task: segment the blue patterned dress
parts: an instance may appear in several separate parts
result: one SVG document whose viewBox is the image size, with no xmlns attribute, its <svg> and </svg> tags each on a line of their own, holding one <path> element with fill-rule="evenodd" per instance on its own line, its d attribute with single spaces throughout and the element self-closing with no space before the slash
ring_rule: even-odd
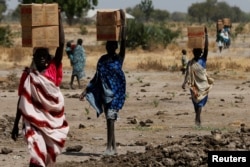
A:
<svg viewBox="0 0 250 167">
<path fill-rule="evenodd" d="M 97 68 L 96 73 L 94 77 L 90 82 L 87 87 L 87 96 L 86 94 L 87 99 L 93 107 L 93 103 L 95 105 L 94 107 L 97 111 L 97 115 L 99 116 L 103 111 L 103 107 L 107 108 L 108 109 L 118 110 L 122 109 L 123 106 L 125 101 L 126 91 L 126 82 L 125 75 L 122 69 L 124 59 L 118 55 L 114 55 L 112 56 L 107 54 L 102 56 L 99 60 L 97 64 Z M 109 89 L 112 93 L 112 100 L 108 102 L 104 99 L 109 97 L 105 92 Z M 105 83 L 106 87 L 104 88 L 103 86 Z M 91 94 L 91 98 L 89 98 L 90 96 L 89 95 Z"/>
<path fill-rule="evenodd" d="M 85 76 L 85 72 L 84 70 L 86 62 L 86 57 L 84 48 L 80 45 L 77 45 L 73 52 L 73 55 L 70 56 L 70 61 L 71 59 L 73 69 L 72 71 L 72 75 L 76 76 L 80 79 Z"/>
</svg>

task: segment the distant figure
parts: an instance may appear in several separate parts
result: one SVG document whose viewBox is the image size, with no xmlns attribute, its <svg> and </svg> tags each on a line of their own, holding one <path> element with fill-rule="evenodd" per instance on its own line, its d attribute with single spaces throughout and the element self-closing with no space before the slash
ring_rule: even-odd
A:
<svg viewBox="0 0 250 167">
<path fill-rule="evenodd" d="M 198 126 L 202 125 L 201 124 L 201 120 L 200 116 L 202 111 L 202 109 L 206 104 L 208 98 L 208 94 L 212 87 L 213 83 L 213 79 L 209 77 L 208 76 L 206 70 L 206 66 L 208 51 L 208 45 L 207 28 L 205 28 L 205 42 L 204 51 L 200 48 L 194 48 L 193 51 L 193 55 L 194 55 L 193 59 L 188 62 L 187 70 L 184 81 L 181 88 L 185 89 L 185 84 L 186 86 L 187 82 L 190 88 L 192 100 L 194 106 L 195 114 L 195 124 Z"/>
<path fill-rule="evenodd" d="M 23 135 L 28 146 L 28 150 L 31 156 L 30 160 L 29 167 L 43 167 L 54 166 L 58 155 L 62 152 L 67 136 L 69 129 L 69 127 L 64 114 L 64 97 L 60 90 L 60 86 L 62 79 L 62 62 L 64 43 L 64 33 L 61 18 L 59 24 L 59 47 L 57 47 L 55 55 L 53 59 L 49 52 L 48 48 L 34 48 L 33 53 L 33 58 L 30 68 L 26 67 L 23 72 L 20 81 L 18 92 L 19 97 L 17 107 L 16 116 L 11 136 L 14 141 L 18 140 L 19 130 L 19 121 L 22 116 L 22 129 Z"/>
<path fill-rule="evenodd" d="M 106 117 L 107 131 L 107 148 L 103 155 L 112 155 L 117 154 L 116 142 L 115 137 L 115 122 L 117 119 L 119 110 L 121 110 L 125 102 L 126 92 L 126 80 L 125 75 L 122 68 L 125 56 L 125 12 L 121 9 L 121 17 L 123 21 L 122 24 L 122 29 L 120 45 L 120 51 L 117 55 L 116 51 L 118 48 L 118 41 L 106 41 L 106 49 L 107 53 L 100 57 L 97 64 L 96 72 L 94 76 L 80 96 L 80 100 L 83 100 L 85 96 L 88 101 L 91 105 L 96 111 L 98 117 L 104 111 Z"/>
<path fill-rule="evenodd" d="M 185 74 L 188 62 L 188 59 L 186 54 L 187 54 L 186 50 L 184 48 L 182 51 L 182 56 L 181 63 L 182 61 L 182 66 L 181 70 L 183 75 Z"/>
<path fill-rule="evenodd" d="M 73 40 L 69 41 L 66 43 L 66 49 L 65 50 L 69 60 L 70 60 L 70 65 L 73 66 L 73 61 L 72 63 L 73 57 L 73 52 L 75 47 L 72 47 L 75 45 L 72 45 Z"/>
<path fill-rule="evenodd" d="M 221 33 L 221 35 L 223 38 L 224 48 L 226 48 L 224 49 L 229 48 L 230 44 L 230 39 L 229 32 L 230 34 L 229 29 L 223 29 Z"/>
<path fill-rule="evenodd" d="M 219 30 L 217 34 L 216 40 L 220 53 L 222 52 L 223 44 L 224 46 L 224 41 L 222 33 L 222 30 Z"/>
<path fill-rule="evenodd" d="M 66 52 L 70 60 L 72 67 L 72 72 L 70 84 L 70 88 L 73 89 L 74 89 L 73 84 L 75 76 L 76 78 L 78 83 L 78 87 L 80 90 L 81 86 L 80 79 L 84 77 L 85 75 L 85 71 L 84 71 L 86 63 L 86 56 L 85 51 L 82 45 L 83 42 L 82 39 L 78 39 L 77 41 L 77 45 L 73 48 L 70 42 L 67 43 Z"/>
</svg>

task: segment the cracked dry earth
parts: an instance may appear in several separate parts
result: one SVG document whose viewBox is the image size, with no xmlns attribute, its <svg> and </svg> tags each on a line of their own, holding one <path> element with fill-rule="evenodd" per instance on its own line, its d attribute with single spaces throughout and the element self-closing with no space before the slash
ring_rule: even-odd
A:
<svg viewBox="0 0 250 167">
<path fill-rule="evenodd" d="M 68 83 L 70 76 L 70 71 L 66 71 L 63 84 L 61 90 L 65 97 L 65 113 L 70 126 L 70 130 L 65 148 L 62 154 L 58 157 L 56 166 L 61 167 L 89 167 L 122 166 L 126 167 L 133 166 L 157 167 L 164 166 L 207 166 L 208 151 L 219 150 L 250 150 L 250 124 L 248 104 L 250 97 L 249 89 L 250 87 L 250 79 L 248 73 L 239 73 L 233 74 L 229 71 L 224 71 L 210 74 L 215 80 L 215 84 L 209 96 L 208 102 L 202 113 L 202 126 L 198 127 L 194 126 L 194 113 L 190 98 L 190 94 L 188 90 L 181 90 L 181 84 L 184 77 L 178 72 L 154 72 L 126 71 L 127 85 L 127 98 L 125 106 L 120 112 L 120 117 L 116 123 L 116 139 L 118 146 L 118 155 L 108 157 L 102 156 L 106 142 L 106 134 L 105 119 L 103 115 L 99 118 L 96 118 L 96 114 L 86 101 L 80 102 L 78 97 L 82 90 L 78 89 L 69 89 Z M 21 136 L 16 143 L 10 139 L 10 135 L 15 115 L 17 99 L 17 91 L 15 87 L 9 87 L 9 83 L 2 81 L 0 87 L 1 94 L 0 131 L 0 166 L 7 167 L 17 166 L 24 167 L 28 166 L 29 156 L 26 145 Z M 85 86 L 95 71 L 89 71 L 85 80 L 82 81 Z"/>
</svg>

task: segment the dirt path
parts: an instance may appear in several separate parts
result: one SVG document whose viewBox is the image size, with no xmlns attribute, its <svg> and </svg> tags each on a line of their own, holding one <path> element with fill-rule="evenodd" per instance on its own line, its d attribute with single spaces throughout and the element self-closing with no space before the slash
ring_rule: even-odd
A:
<svg viewBox="0 0 250 167">
<path fill-rule="evenodd" d="M 194 111 L 191 103 L 189 91 L 185 91 L 181 89 L 181 84 L 183 80 L 183 76 L 178 72 L 147 72 L 129 71 L 126 73 L 127 83 L 127 98 L 125 106 L 120 112 L 120 117 L 116 124 L 116 133 L 118 145 L 118 155 L 122 156 L 128 152 L 145 152 L 145 146 L 156 146 L 179 139 L 184 135 L 210 135 L 212 130 L 219 129 L 224 133 L 235 131 L 240 129 L 240 124 L 250 125 L 249 114 L 247 106 L 250 96 L 249 90 L 250 84 L 249 76 L 245 73 L 234 75 L 229 71 L 211 76 L 215 78 L 215 84 L 209 96 L 209 100 L 202 114 L 202 127 L 198 128 L 194 126 Z M 65 97 L 65 108 L 66 116 L 70 126 L 70 131 L 67 143 L 65 149 L 70 146 L 80 145 L 84 148 L 79 152 L 71 152 L 69 153 L 64 150 L 63 154 L 58 157 L 58 163 L 67 166 L 71 166 L 72 164 L 67 164 L 66 161 L 82 162 L 91 159 L 100 159 L 105 148 L 106 140 L 106 132 L 104 115 L 97 119 L 94 111 L 87 102 L 80 102 L 76 96 L 82 91 L 78 89 L 74 90 L 66 89 L 68 85 L 69 73 L 64 77 L 64 87 L 62 91 Z M 15 114 L 17 98 L 17 91 L 14 91 L 8 90 L 1 90 L 1 96 L 0 129 L 1 133 L 0 138 L 0 149 L 6 147 L 14 151 L 8 154 L 0 154 L 0 166 L 8 167 L 13 166 L 26 166 L 29 159 L 26 146 L 21 137 L 17 142 L 10 140 L 10 134 Z M 89 72 L 86 76 L 92 76 L 93 72 Z M 86 128 L 78 128 L 80 124 Z M 89 80 L 84 80 L 85 85 Z"/>
</svg>

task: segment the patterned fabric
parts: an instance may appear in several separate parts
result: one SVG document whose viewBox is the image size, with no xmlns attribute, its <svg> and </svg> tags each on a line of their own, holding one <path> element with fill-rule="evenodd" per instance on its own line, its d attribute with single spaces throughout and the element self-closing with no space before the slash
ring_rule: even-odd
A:
<svg viewBox="0 0 250 167">
<path fill-rule="evenodd" d="M 97 116 L 101 114 L 103 109 L 102 106 L 105 106 L 105 108 L 116 110 L 118 113 L 118 110 L 122 109 L 123 106 L 125 101 L 126 91 L 126 81 L 124 73 L 122 69 L 123 61 L 123 59 L 118 55 L 111 56 L 109 55 L 103 55 L 99 60 L 97 64 L 97 71 L 94 77 L 90 82 L 88 85 L 87 90 L 87 96 L 86 94 L 87 99 L 97 112 Z M 111 94 L 112 94 L 112 99 L 110 100 L 109 99 Z M 110 93 L 111 90 L 112 93 Z"/>
<path fill-rule="evenodd" d="M 188 63 L 188 59 L 186 55 L 183 54 L 182 57 L 181 62 L 182 60 L 182 68 L 186 69 Z"/>
<path fill-rule="evenodd" d="M 109 109 L 111 109 L 118 110 L 122 108 L 124 104 L 126 92 L 126 82 L 124 72 L 122 71 L 123 59 L 121 59 L 116 55 L 112 57 L 108 55 L 104 55 L 99 61 L 97 65 L 97 70 L 99 74 L 101 81 L 107 83 L 109 88 L 111 89 L 114 95 L 113 99 L 110 104 Z"/>
<path fill-rule="evenodd" d="M 201 58 L 197 61 L 194 60 L 194 59 L 189 62 L 187 76 L 188 74 L 188 83 L 190 87 L 191 90 L 192 100 L 195 106 L 203 107 L 206 103 L 208 94 L 211 89 L 213 85 L 213 79 L 209 77 L 208 76 L 206 70 L 206 59 Z"/>
<path fill-rule="evenodd" d="M 53 165 L 56 161 L 57 155 L 61 153 L 65 143 L 69 129 L 68 123 L 65 119 L 64 110 L 64 98 L 61 92 L 59 87 L 55 84 L 58 80 L 56 77 L 59 72 L 54 72 L 50 74 L 49 73 L 50 70 L 46 71 L 42 74 L 35 70 L 29 69 L 26 68 L 21 78 L 21 82 L 19 88 L 20 101 L 17 109 L 21 112 L 23 120 L 23 134 L 26 140 L 31 157 L 31 162 L 38 165 L 42 166 L 46 166 Z M 51 76 L 48 79 L 47 76 Z M 53 77 L 55 80 L 52 81 Z"/>
<path fill-rule="evenodd" d="M 106 119 L 108 119 L 117 120 L 118 116 L 118 111 L 117 110 L 109 109 L 105 112 Z"/>
<path fill-rule="evenodd" d="M 84 69 L 86 62 L 86 57 L 84 48 L 80 45 L 77 45 L 74 50 L 73 53 L 73 55 L 69 56 L 69 57 L 71 61 L 71 63 L 73 67 L 72 75 L 76 75 L 80 79 L 85 76 L 85 72 Z"/>
<path fill-rule="evenodd" d="M 68 58 L 70 61 L 70 65 L 73 66 L 73 61 L 72 63 L 73 57 L 73 51 L 71 47 L 66 47 L 65 51 L 66 51 Z"/>
</svg>

